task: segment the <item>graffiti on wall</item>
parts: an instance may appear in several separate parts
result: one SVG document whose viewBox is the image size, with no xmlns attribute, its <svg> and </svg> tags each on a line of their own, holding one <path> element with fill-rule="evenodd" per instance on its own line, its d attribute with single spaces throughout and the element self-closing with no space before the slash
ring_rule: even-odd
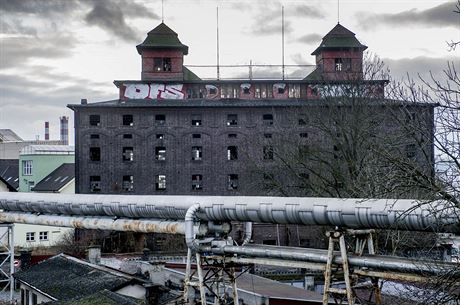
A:
<svg viewBox="0 0 460 305">
<path fill-rule="evenodd" d="M 127 84 L 125 90 L 124 97 L 130 99 L 147 99 L 145 98 L 154 99 L 184 99 L 185 95 L 183 91 L 183 84 L 167 84 L 169 85 L 161 84 Z"/>
</svg>

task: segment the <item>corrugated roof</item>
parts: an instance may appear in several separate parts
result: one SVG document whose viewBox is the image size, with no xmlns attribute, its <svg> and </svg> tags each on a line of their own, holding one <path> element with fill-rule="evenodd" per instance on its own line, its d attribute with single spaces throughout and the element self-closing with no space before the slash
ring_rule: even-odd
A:
<svg viewBox="0 0 460 305">
<path fill-rule="evenodd" d="M 15 132 L 10 129 L 0 129 L 0 142 L 20 142 L 24 140 L 15 133 Z"/>
<path fill-rule="evenodd" d="M 60 145 L 30 145 L 23 148 L 20 153 L 21 155 L 46 154 L 74 154 L 75 149 L 74 146 Z"/>
<path fill-rule="evenodd" d="M 33 187 L 31 191 L 42 192 L 58 192 L 66 185 L 72 181 L 75 177 L 75 164 L 71 163 L 64 163 L 44 178 Z"/>
<path fill-rule="evenodd" d="M 10 191 L 14 191 L 18 189 L 19 185 L 19 160 L 15 159 L 0 159 L 0 180 L 4 182 L 8 187 Z"/>
<path fill-rule="evenodd" d="M 93 294 L 95 292 L 105 290 L 113 290 L 121 288 L 137 280 L 130 276 L 100 266 L 94 265 L 70 256 L 64 254 L 60 254 L 41 262 L 26 269 L 15 273 L 14 277 L 18 280 L 27 284 L 49 295 L 58 300 L 68 300 Z"/>
<path fill-rule="evenodd" d="M 368 49 L 366 45 L 361 44 L 357 38 L 356 38 L 354 33 L 347 29 L 345 27 L 338 23 L 331 31 L 324 36 L 320 45 L 311 55 L 317 55 L 321 50 L 326 49 L 351 48 L 358 48 L 362 50 Z"/>
<path fill-rule="evenodd" d="M 142 49 L 165 49 L 163 48 L 172 49 L 181 49 L 184 55 L 188 55 L 188 46 L 182 44 L 178 38 L 178 35 L 170 28 L 163 22 L 148 33 L 146 39 L 141 44 L 137 45 L 137 50 L 140 55 Z"/>
</svg>

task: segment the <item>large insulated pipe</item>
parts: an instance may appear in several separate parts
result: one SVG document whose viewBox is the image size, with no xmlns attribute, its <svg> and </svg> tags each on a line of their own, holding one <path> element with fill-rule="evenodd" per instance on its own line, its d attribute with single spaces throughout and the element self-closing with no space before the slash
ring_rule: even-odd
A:
<svg viewBox="0 0 460 305">
<path fill-rule="evenodd" d="M 148 233 L 185 234 L 185 226 L 183 221 L 171 221 L 148 219 L 135 220 L 133 219 L 119 219 L 107 217 L 64 216 L 62 215 L 51 215 L 47 214 L 39 215 L 27 213 L 15 212 L 2 212 L 0 215 L 0 223 L 17 223 L 37 225 L 43 225 L 61 227 L 70 227 L 84 229 L 91 229 L 117 231 L 126 231 Z"/>
<path fill-rule="evenodd" d="M 76 195 L 25 193 L 0 193 L 0 209 L 7 211 L 18 211 L 68 215 L 103 216 L 114 216 L 132 218 L 184 219 L 187 209 L 195 203 L 200 203 L 200 211 L 197 215 L 198 219 L 217 221 L 237 221 L 281 224 L 322 225 L 364 229 L 364 228 L 397 229 L 423 231 L 430 231 L 443 229 L 448 232 L 460 232 L 460 210 L 449 205 L 443 201 L 436 201 L 424 204 L 414 200 L 368 199 L 310 198 L 296 197 L 208 196 L 144 196 L 122 195 Z M 446 228 L 447 224 L 453 227 Z"/>
<path fill-rule="evenodd" d="M 452 263 L 428 260 L 415 259 L 387 256 L 374 256 L 368 255 L 362 256 L 348 255 L 348 262 L 350 266 L 370 268 L 374 270 L 387 270 L 412 273 L 418 273 L 439 274 L 451 278 L 460 278 L 460 267 L 457 263 Z M 252 245 L 240 246 L 224 245 L 226 246 L 208 247 L 200 247 L 200 252 L 210 252 L 220 255 L 237 255 L 242 257 L 273 258 L 285 260 L 300 261 L 325 264 L 327 263 L 328 255 L 327 250 L 306 248 L 284 247 L 263 245 Z M 338 253 L 333 257 L 333 263 L 342 265 L 343 261 Z"/>
</svg>

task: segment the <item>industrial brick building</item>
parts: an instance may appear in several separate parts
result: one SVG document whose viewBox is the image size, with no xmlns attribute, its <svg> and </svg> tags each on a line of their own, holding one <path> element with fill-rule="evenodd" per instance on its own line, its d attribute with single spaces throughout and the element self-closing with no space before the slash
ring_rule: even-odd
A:
<svg viewBox="0 0 460 305">
<path fill-rule="evenodd" d="M 340 103 L 326 97 L 332 90 L 334 96 L 345 95 L 343 85 L 359 83 L 360 88 L 364 89 L 369 106 L 375 106 L 371 113 L 383 113 L 385 80 L 367 79 L 363 76 L 363 52 L 367 47 L 359 42 L 354 33 L 338 24 L 327 34 L 313 54 L 316 58 L 316 68 L 301 79 L 257 79 L 251 78 L 226 80 L 222 79 L 204 80 L 183 65 L 183 57 L 188 54 L 188 47 L 179 40 L 177 34 L 163 23 L 149 32 L 143 43 L 136 47 L 142 59 L 141 80 L 118 80 L 114 82 L 119 91 L 119 99 L 92 103 L 84 99 L 78 104 L 69 105 L 75 116 L 76 193 L 195 195 L 262 195 L 273 194 L 267 186 L 266 180 L 273 177 L 263 170 L 272 171 L 279 147 L 293 139 L 302 147 L 313 147 L 317 145 L 329 145 L 332 153 L 338 148 L 325 140 L 323 136 L 310 126 L 311 116 L 321 116 L 329 106 L 340 107 Z M 410 113 L 418 115 L 428 122 L 426 131 L 431 137 L 433 108 L 412 106 Z M 295 236 L 285 244 L 314 246 L 308 241 L 301 242 L 300 232 L 282 234 L 283 241 L 288 236 Z M 390 130 L 389 123 L 382 120 L 376 123 L 386 127 L 379 132 L 386 133 Z M 277 236 L 265 243 L 279 243 L 279 232 L 272 232 Z M 405 143 L 408 154 L 417 154 L 413 147 Z M 309 172 L 299 172 L 298 177 L 309 178 Z M 426 154 L 433 156 L 432 148 L 428 144 Z M 294 192 L 293 195 L 309 195 L 304 192 Z"/>
</svg>

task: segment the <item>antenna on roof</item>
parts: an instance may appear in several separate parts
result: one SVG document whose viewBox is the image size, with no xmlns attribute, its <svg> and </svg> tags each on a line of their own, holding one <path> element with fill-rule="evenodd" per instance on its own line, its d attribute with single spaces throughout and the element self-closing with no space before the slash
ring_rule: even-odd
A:
<svg viewBox="0 0 460 305">
<path fill-rule="evenodd" d="M 217 51 L 216 49 L 217 55 L 217 80 L 221 79 L 220 78 L 220 66 L 219 49 L 219 9 L 217 5 L 216 10 L 216 18 L 217 16 L 216 23 L 216 31 L 217 39 L 216 37 Z"/>
<path fill-rule="evenodd" d="M 340 22 L 340 0 L 337 0 L 337 15 L 338 25 Z"/>
<path fill-rule="evenodd" d="M 285 73 L 284 52 L 284 6 L 282 6 L 282 77 L 283 81 L 285 77 Z"/>
<path fill-rule="evenodd" d="M 162 23 L 164 23 L 164 0 L 162 0 Z"/>
</svg>

